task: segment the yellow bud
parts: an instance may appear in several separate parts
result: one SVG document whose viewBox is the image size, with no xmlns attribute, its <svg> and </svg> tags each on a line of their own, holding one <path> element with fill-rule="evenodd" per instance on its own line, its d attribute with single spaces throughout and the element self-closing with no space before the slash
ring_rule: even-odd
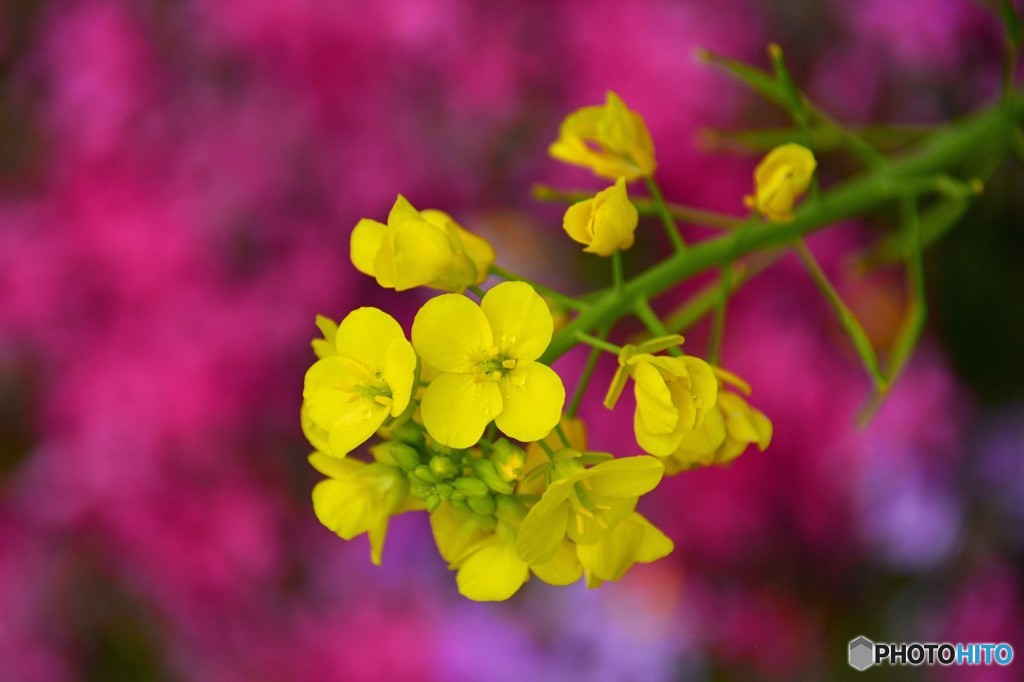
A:
<svg viewBox="0 0 1024 682">
<path fill-rule="evenodd" d="M 801 145 L 790 143 L 774 148 L 760 163 L 755 170 L 755 194 L 744 197 L 745 204 L 773 222 L 788 222 L 793 220 L 793 205 L 807 191 L 816 166 L 816 161 L 811 151 Z"/>
<path fill-rule="evenodd" d="M 568 235 L 575 241 L 586 245 L 585 252 L 593 253 L 603 256 L 609 256 L 618 251 L 630 248 L 634 242 L 634 235 L 638 222 L 638 211 L 628 198 L 624 177 L 620 176 L 614 185 L 598 193 L 591 199 L 579 202 L 569 207 L 564 216 L 563 226 Z"/>
</svg>

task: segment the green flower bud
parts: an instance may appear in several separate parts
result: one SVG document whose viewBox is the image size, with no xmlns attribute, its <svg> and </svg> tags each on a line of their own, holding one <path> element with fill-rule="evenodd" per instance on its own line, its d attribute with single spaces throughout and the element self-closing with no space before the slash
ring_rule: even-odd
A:
<svg viewBox="0 0 1024 682">
<path fill-rule="evenodd" d="M 495 465 L 498 474 L 506 482 L 518 481 L 522 476 L 526 461 L 526 456 L 524 450 L 510 443 L 507 439 L 502 438 L 496 442 L 491 454 L 491 458 Z"/>
<path fill-rule="evenodd" d="M 439 480 L 446 480 L 455 477 L 459 472 L 458 468 L 451 458 L 442 455 L 438 455 L 431 458 L 429 465 L 431 471 Z"/>
<path fill-rule="evenodd" d="M 473 461 L 472 467 L 477 477 L 481 480 L 492 490 L 501 494 L 506 495 L 512 494 L 513 490 L 512 486 L 500 477 L 493 462 L 487 458 Z"/>
<path fill-rule="evenodd" d="M 393 460 L 405 471 L 410 472 L 420 464 L 420 460 L 419 453 L 407 444 L 397 443 L 391 443 L 388 451 Z"/>
<path fill-rule="evenodd" d="M 415 467 L 412 474 L 415 477 L 426 483 L 437 483 L 438 480 L 431 471 L 430 467 L 424 464 L 420 464 Z"/>
<path fill-rule="evenodd" d="M 490 515 L 494 513 L 496 508 L 496 504 L 494 496 L 490 495 L 485 495 L 481 497 L 471 497 L 467 499 L 467 504 L 471 509 L 479 514 L 486 515 Z"/>
<path fill-rule="evenodd" d="M 514 525 L 520 524 L 526 515 L 526 510 L 522 502 L 515 498 L 504 496 L 498 496 L 495 501 L 496 505 L 495 513 L 498 518 Z"/>
<path fill-rule="evenodd" d="M 432 512 L 437 509 L 441 502 L 441 498 L 435 495 L 428 497 L 425 501 L 425 507 L 427 512 Z"/>
<path fill-rule="evenodd" d="M 477 478 L 467 477 L 459 477 L 452 482 L 457 490 L 470 497 L 479 497 L 487 494 L 489 490 L 488 486 L 481 480 Z"/>
<path fill-rule="evenodd" d="M 450 495 L 454 489 L 450 484 L 444 483 L 437 483 L 434 488 L 436 494 L 443 499 L 448 499 Z"/>
<path fill-rule="evenodd" d="M 425 444 L 424 433 L 422 427 L 411 421 L 407 421 L 397 427 L 391 429 L 391 434 L 394 439 L 415 448 L 422 448 Z"/>
</svg>

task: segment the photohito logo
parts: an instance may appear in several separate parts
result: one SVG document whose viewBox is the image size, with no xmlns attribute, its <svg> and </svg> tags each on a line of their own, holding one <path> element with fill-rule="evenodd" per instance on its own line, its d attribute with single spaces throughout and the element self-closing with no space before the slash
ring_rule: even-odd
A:
<svg viewBox="0 0 1024 682">
<path fill-rule="evenodd" d="M 941 665 L 945 666 L 958 665 L 992 665 L 1007 666 L 1012 662 L 1014 655 L 1013 647 L 1006 643 L 921 643 L 917 642 L 905 643 L 876 643 L 861 635 L 849 642 L 848 657 L 848 665 L 861 672 L 874 665 Z"/>
</svg>

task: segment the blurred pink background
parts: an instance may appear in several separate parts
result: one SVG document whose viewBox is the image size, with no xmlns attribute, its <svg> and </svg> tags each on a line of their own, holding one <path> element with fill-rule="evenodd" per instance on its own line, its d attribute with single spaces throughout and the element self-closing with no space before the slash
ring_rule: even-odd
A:
<svg viewBox="0 0 1024 682">
<path fill-rule="evenodd" d="M 381 569 L 370 565 L 365 537 L 346 544 L 317 523 L 308 496 L 317 476 L 307 465 L 297 411 L 317 312 L 338 318 L 359 304 L 383 306 L 406 324 L 428 292 L 384 293 L 348 263 L 348 234 L 362 216 L 382 219 L 399 191 L 420 208 L 441 208 L 492 240 L 504 266 L 577 291 L 599 284 L 601 276 L 560 231 L 560 208 L 529 200 L 532 182 L 598 188 L 583 170 L 555 166 L 544 154 L 563 115 L 614 90 L 645 116 L 655 140 L 663 188 L 676 201 L 738 214 L 756 158 L 699 148 L 699 129 L 784 124 L 781 115 L 693 57 L 698 45 L 765 66 L 764 44 L 782 43 L 796 79 L 844 122 L 939 122 L 990 101 L 999 84 L 1002 29 L 991 13 L 969 0 L 882 0 L 776 3 L 751 0 L 558 0 L 542 3 L 289 0 L 11 1 L 0 7 L 0 680 L 608 680 L 835 679 L 856 674 L 846 665 L 846 643 L 860 634 L 879 641 L 992 641 L 1024 646 L 1024 381 L 1018 368 L 1024 321 L 1019 310 L 991 319 L 989 291 L 1021 291 L 1021 165 L 996 179 L 969 223 L 929 254 L 930 330 L 899 387 L 867 431 L 853 425 L 869 384 L 805 273 L 789 258 L 742 291 L 730 308 L 723 360 L 754 385 L 753 403 L 774 420 L 776 437 L 767 453 L 748 452 L 731 467 L 681 474 L 643 501 L 643 509 L 677 542 L 674 554 L 597 591 L 530 583 L 509 603 L 479 604 L 461 599 L 420 514 L 393 521 Z M 884 279 L 857 279 L 848 255 L 877 236 L 872 225 L 850 225 L 812 237 L 811 245 L 884 345 L 894 295 Z M 629 455 L 634 449 L 629 405 L 605 417 L 598 396 L 614 367 L 602 364 L 583 417 L 593 416 L 592 445 Z M 1018 662 L 1010 668 L 893 670 L 914 679 L 1019 679 Z M 654 227 L 627 264 L 641 268 L 661 247 Z"/>
</svg>

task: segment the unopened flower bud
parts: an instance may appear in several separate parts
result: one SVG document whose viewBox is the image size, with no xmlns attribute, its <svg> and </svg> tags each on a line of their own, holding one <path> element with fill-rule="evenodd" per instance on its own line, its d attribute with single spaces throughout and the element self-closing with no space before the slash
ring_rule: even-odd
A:
<svg viewBox="0 0 1024 682">
<path fill-rule="evenodd" d="M 489 492 L 489 488 L 483 481 L 478 478 L 468 477 L 460 477 L 455 479 L 452 483 L 456 489 L 465 495 L 471 497 L 480 497 L 485 495 Z"/>
<path fill-rule="evenodd" d="M 522 477 L 526 461 L 525 452 L 520 448 L 512 444 L 506 439 L 502 438 L 495 443 L 491 456 L 498 474 L 506 482 L 518 481 Z"/>
<path fill-rule="evenodd" d="M 477 477 L 481 480 L 492 490 L 501 494 L 506 495 L 512 494 L 513 490 L 512 486 L 500 477 L 493 462 L 488 459 L 481 459 L 473 462 L 472 467 Z"/>
<path fill-rule="evenodd" d="M 427 483 L 437 483 L 438 481 L 437 477 L 433 474 L 429 466 L 421 464 L 414 468 L 413 472 L 413 476 Z"/>
<path fill-rule="evenodd" d="M 438 479 L 445 480 L 452 478 L 458 474 L 459 470 L 451 458 L 443 455 L 438 455 L 431 458 L 429 465 L 431 471 Z"/>
<path fill-rule="evenodd" d="M 389 445 L 388 452 L 392 459 L 405 471 L 410 472 L 420 465 L 420 460 L 419 453 L 414 449 L 408 445 L 396 442 Z"/>
<path fill-rule="evenodd" d="M 481 497 L 472 497 L 467 499 L 467 503 L 470 509 L 482 515 L 490 515 L 494 513 L 496 509 L 496 504 L 494 496 L 490 495 L 485 495 Z"/>
</svg>

